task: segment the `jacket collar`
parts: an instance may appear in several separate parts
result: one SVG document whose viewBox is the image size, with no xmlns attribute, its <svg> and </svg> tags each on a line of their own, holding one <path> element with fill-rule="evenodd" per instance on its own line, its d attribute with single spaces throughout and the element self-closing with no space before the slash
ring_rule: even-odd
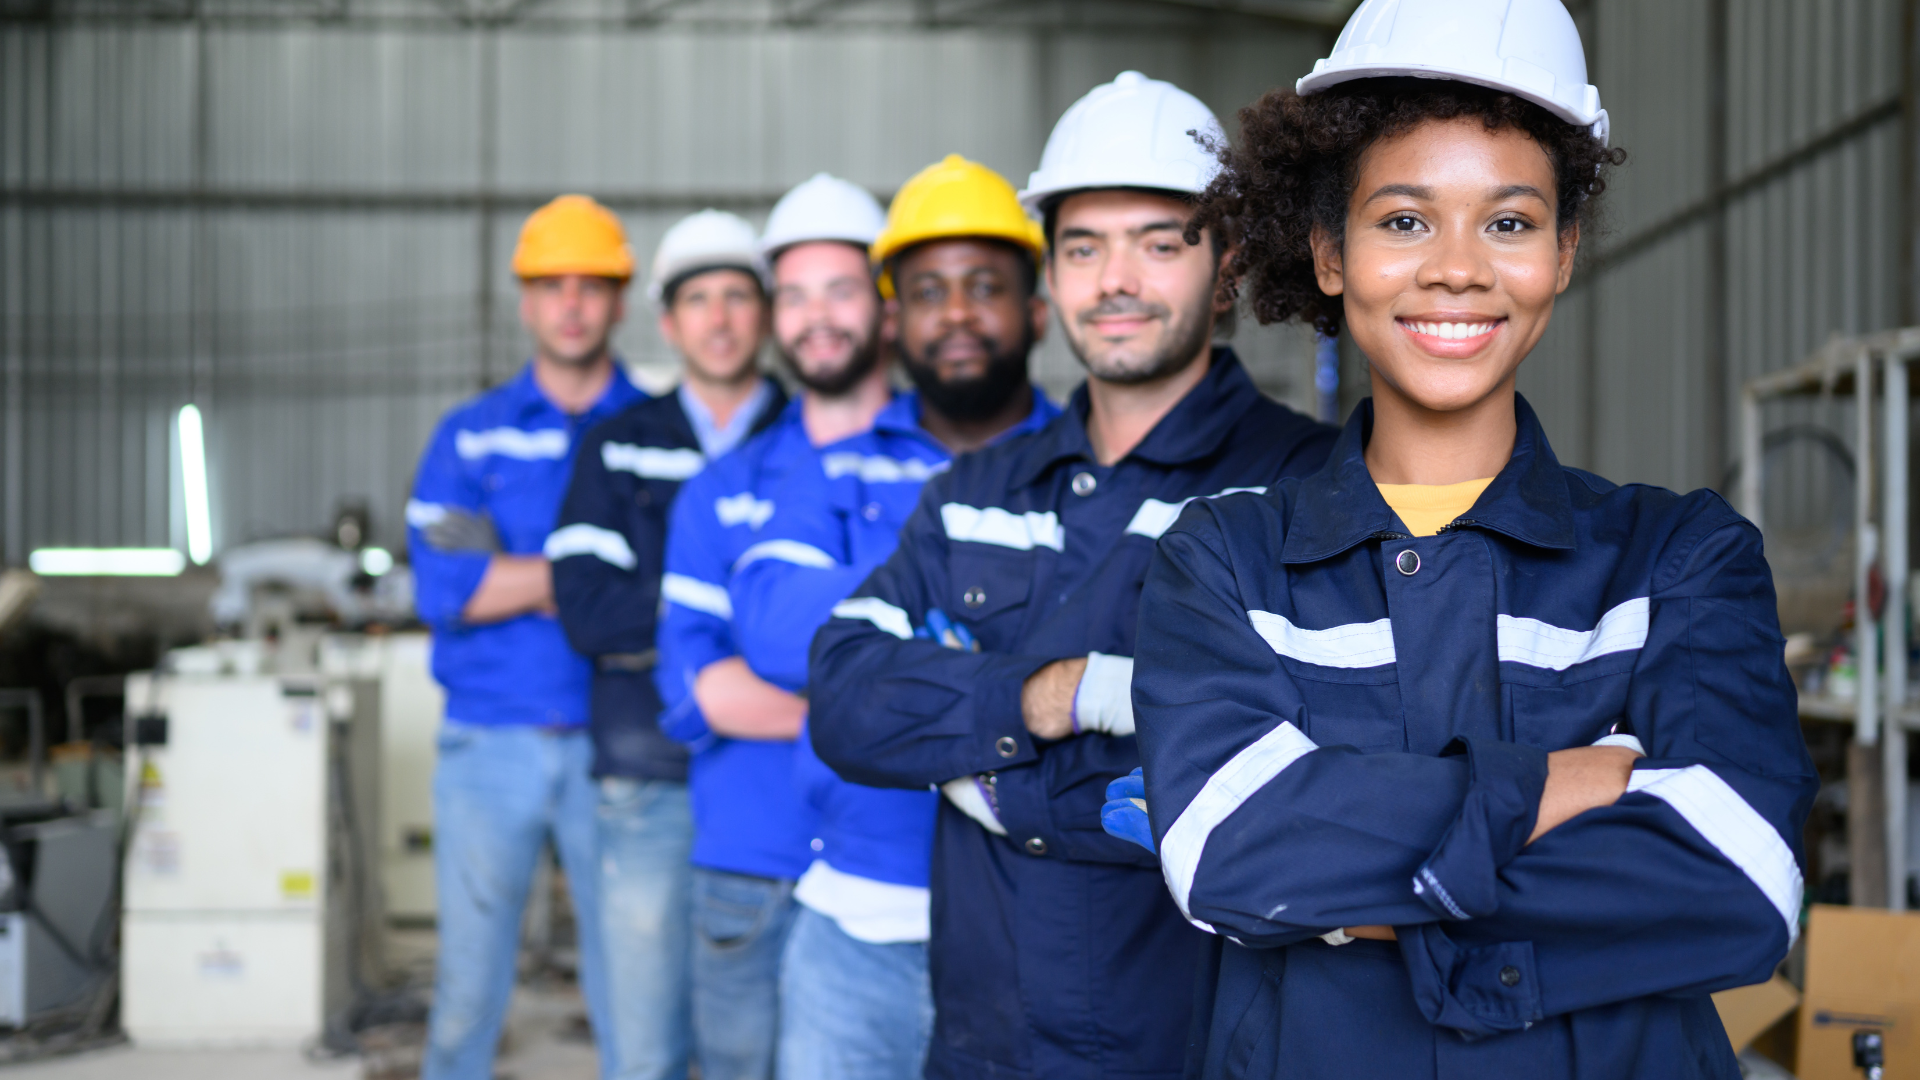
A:
<svg viewBox="0 0 1920 1080">
<path fill-rule="evenodd" d="M 523 421 L 552 416 L 567 420 L 576 419 L 563 412 L 548 399 L 540 389 L 534 377 L 534 362 L 529 360 L 514 377 L 499 388 L 507 394 L 515 416 Z M 641 399 L 644 395 L 627 376 L 624 366 L 616 357 L 613 362 L 611 379 L 599 398 L 577 419 L 591 421 L 602 419 Z"/>
<path fill-rule="evenodd" d="M 1214 346 L 1208 373 L 1160 421 L 1127 456 L 1165 467 L 1179 466 L 1215 455 L 1240 416 L 1261 396 L 1230 346 Z M 1096 459 L 1085 428 L 1091 402 L 1084 382 L 1074 393 L 1065 410 L 1027 449 L 1013 471 L 1013 483 L 1023 486 L 1033 483 L 1058 461 Z"/>
<path fill-rule="evenodd" d="M 1354 410 L 1323 470 L 1301 481 L 1296 506 L 1281 553 L 1283 563 L 1308 563 L 1331 557 L 1375 535 L 1397 533 L 1400 528 L 1367 469 L 1363 454 L 1372 429 L 1372 401 L 1368 398 Z M 1508 462 L 1462 520 L 1475 527 L 1493 530 L 1535 547 L 1565 549 L 1576 547 L 1572 508 L 1564 474 L 1529 403 L 1515 393 L 1517 430 L 1514 450 Z"/>
</svg>

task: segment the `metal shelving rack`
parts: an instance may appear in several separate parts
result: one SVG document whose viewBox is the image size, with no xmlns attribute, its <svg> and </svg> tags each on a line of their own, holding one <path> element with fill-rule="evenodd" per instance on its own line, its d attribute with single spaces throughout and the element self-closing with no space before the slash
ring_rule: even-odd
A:
<svg viewBox="0 0 1920 1080">
<path fill-rule="evenodd" d="M 1855 408 L 1854 590 L 1857 693 L 1854 699 L 1802 698 L 1799 712 L 1806 719 L 1853 722 L 1855 743 L 1863 747 L 1880 746 L 1884 857 L 1888 908 L 1906 908 L 1907 848 L 1907 732 L 1920 729 L 1920 709 L 1907 697 L 1907 636 L 1909 521 L 1912 495 L 1908 468 L 1911 385 L 1909 365 L 1920 360 L 1920 326 L 1865 336 L 1834 339 L 1800 365 L 1748 381 L 1743 388 L 1741 407 L 1741 471 L 1738 498 L 1741 511 L 1765 533 L 1762 498 L 1764 470 L 1762 405 L 1768 400 L 1809 395 L 1852 396 Z M 1870 572 L 1881 561 L 1887 600 L 1877 621 L 1869 617 Z M 1875 404 L 1880 407 L 1882 427 L 1875 457 Z M 1877 636 L 1881 663 L 1874 664 Z"/>
</svg>

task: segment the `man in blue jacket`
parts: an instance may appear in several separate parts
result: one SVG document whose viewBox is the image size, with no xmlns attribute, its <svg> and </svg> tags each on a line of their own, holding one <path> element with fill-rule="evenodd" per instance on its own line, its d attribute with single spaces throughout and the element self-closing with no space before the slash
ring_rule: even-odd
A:
<svg viewBox="0 0 1920 1080">
<path fill-rule="evenodd" d="M 1034 294 L 1042 242 L 1007 181 L 977 164 L 949 157 L 904 184 L 872 252 L 890 301 L 883 336 L 892 340 L 918 391 L 897 395 L 875 416 L 870 429 L 818 448 L 802 437 L 805 417 L 795 417 L 779 453 L 817 460 L 827 485 L 786 492 L 746 557 L 733 574 L 734 624 L 748 662 L 761 675 L 792 692 L 805 686 L 808 642 L 834 606 L 890 554 L 927 478 L 947 467 L 949 456 L 1043 426 L 1058 412 L 1027 380 L 1028 354 L 1045 326 L 1046 305 Z M 781 967 L 778 1073 L 782 1080 L 915 1080 L 922 1075 L 933 1016 L 925 943 L 929 933 L 928 870 L 937 797 L 930 791 L 881 790 L 842 781 L 818 760 L 803 736 L 797 747 L 800 790 L 817 816 L 813 861 L 794 887 L 798 909 Z M 782 272 L 775 332 L 792 341 L 806 315 L 796 283 Z"/>
<path fill-rule="evenodd" d="M 613 361 L 609 346 L 633 263 L 618 219 L 588 198 L 570 194 L 537 211 L 524 226 L 512 266 L 522 281 L 521 317 L 535 343 L 535 358 L 514 379 L 449 412 L 426 449 L 406 511 L 419 614 L 433 628 L 433 673 L 447 692 L 434 781 L 435 857 L 441 949 L 423 1075 L 430 1080 L 488 1080 L 513 982 L 521 917 L 539 848 L 552 838 L 568 878 L 579 930 L 580 984 L 596 1035 L 609 1031 L 598 900 L 598 857 L 587 723 L 590 666 L 570 647 L 555 617 L 550 565 L 541 550 L 553 526 L 581 433 L 642 397 Z"/>
<path fill-rule="evenodd" d="M 761 262 L 753 227 L 735 215 L 707 209 L 669 228 L 654 257 L 651 291 L 659 308 L 660 332 L 683 358 L 685 378 L 675 392 L 639 402 L 586 434 L 555 532 L 546 540 L 559 616 L 573 646 L 594 661 L 591 729 L 599 794 L 600 888 L 613 1028 L 600 1041 L 617 1080 L 685 1080 L 691 1048 L 689 897 L 692 821 L 686 786 L 687 749 L 658 731 L 659 699 L 651 678 L 669 507 L 683 481 L 773 419 L 785 405 L 785 393 L 756 365 L 767 321 Z"/>
<path fill-rule="evenodd" d="M 812 739 L 821 758 L 849 781 L 942 790 L 932 869 L 932 972 L 937 1018 L 927 1077 L 1167 1078 L 1181 1074 L 1200 939 L 1169 901 L 1150 853 L 1101 832 L 1104 787 L 1137 765 L 1129 692 L 1137 599 L 1154 542 L 1185 502 L 1313 471 L 1323 463 L 1334 432 L 1263 398 L 1229 349 L 1211 346 L 1214 327 L 1232 303 L 1216 289 L 1225 244 L 1210 232 L 1195 246 L 1182 240 L 1192 198 L 1204 189 L 1215 163 L 1187 133 L 1218 131 L 1206 106 L 1172 86 L 1128 72 L 1079 101 L 1059 123 L 1023 198 L 1047 219 L 1047 281 L 1071 345 L 1090 375 L 1065 412 L 1040 432 L 962 457 L 928 485 L 894 555 L 835 610 L 812 644 Z"/>
<path fill-rule="evenodd" d="M 664 702 L 661 730 L 691 746 L 690 784 L 695 830 L 693 850 L 693 1004 L 696 1053 L 703 1077 L 719 1080 L 764 1080 L 772 1074 L 778 1025 L 778 970 L 793 914 L 792 887 L 809 862 L 814 815 L 796 789 L 794 747 L 806 706 L 794 692 L 805 679 L 784 679 L 756 648 L 776 645 L 782 626 L 738 621 L 735 610 L 750 607 L 733 589 L 736 571 L 761 561 L 797 558 L 804 544 L 769 533 L 777 510 L 794 502 L 824 502 L 828 479 L 814 447 L 865 431 L 890 398 L 886 371 L 880 360 L 880 310 L 866 267 L 866 250 L 880 227 L 881 212 L 870 194 L 844 181 L 818 176 L 784 197 L 768 224 L 775 251 L 774 305 L 776 340 L 804 395 L 785 409 L 773 427 L 687 483 L 670 519 L 656 681 Z M 804 638 L 806 626 L 786 626 L 785 634 Z M 792 596 L 785 589 L 768 599 L 776 605 Z"/>
</svg>

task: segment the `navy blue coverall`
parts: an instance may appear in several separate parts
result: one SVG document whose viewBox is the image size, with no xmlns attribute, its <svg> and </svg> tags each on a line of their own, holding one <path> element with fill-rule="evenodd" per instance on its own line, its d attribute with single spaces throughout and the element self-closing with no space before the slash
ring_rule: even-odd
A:
<svg viewBox="0 0 1920 1080">
<path fill-rule="evenodd" d="M 1146 585 L 1133 688 L 1149 815 L 1170 891 L 1191 920 L 1219 936 L 1192 1068 L 1205 1078 L 1727 1078 L 1740 1075 L 1709 992 L 1766 980 L 1795 937 L 1802 908 L 1802 828 L 1818 783 L 1802 738 L 1760 534 L 1715 494 L 1615 484 L 1558 464 L 1530 407 L 1517 399 L 1518 438 L 1510 461 L 1467 513 L 1433 536 L 1412 538 L 1380 496 L 1363 460 L 1371 403 L 1355 411 L 1326 470 L 1271 491 L 1194 504 L 1162 539 Z M 1552 752 L 1605 741 L 1643 749 L 1624 797 L 1565 822 L 1528 845 Z M 1330 930 L 1368 924 L 1395 926 L 1398 942 L 1323 940 Z"/>
<path fill-rule="evenodd" d="M 1049 663 L 1095 652 L 1131 657 L 1140 588 L 1153 547 L 1184 501 L 1311 472 L 1322 464 L 1335 433 L 1261 396 L 1230 349 L 1217 349 L 1205 376 L 1129 455 L 1109 467 L 1097 463 L 1086 434 L 1087 392 L 1082 386 L 1063 415 L 1036 434 L 963 456 L 929 484 L 894 553 L 817 632 L 812 655 L 810 732 L 817 755 L 850 782 L 915 788 L 979 774 L 997 802 L 998 836 L 943 799 L 934 837 L 930 958 L 937 1015 L 928 1078 L 1171 1078 L 1181 1071 L 1203 938 L 1179 917 L 1147 851 L 1104 834 L 1099 824 L 1104 788 L 1139 762 L 1134 737 L 1089 733 L 1054 742 L 1036 741 L 1024 727 L 1020 699 L 1023 680 Z M 981 651 L 961 651 L 911 636 L 937 608 L 971 631 Z"/>
<path fill-rule="evenodd" d="M 677 393 L 642 400 L 586 432 L 557 524 L 543 548 L 552 565 L 553 585 L 560 621 L 573 648 L 595 661 L 590 712 L 594 752 L 593 776 L 685 781 L 689 756 L 684 745 L 660 733 L 657 720 L 662 706 L 652 675 L 669 510 L 680 486 L 708 464 Z M 762 431 L 780 415 L 787 397 L 778 384 L 770 380 L 772 393 L 753 422 L 752 431 Z"/>
</svg>

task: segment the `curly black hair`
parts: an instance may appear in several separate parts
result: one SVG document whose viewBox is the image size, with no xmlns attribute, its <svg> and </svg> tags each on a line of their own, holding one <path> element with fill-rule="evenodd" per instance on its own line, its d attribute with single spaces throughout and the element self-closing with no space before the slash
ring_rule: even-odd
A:
<svg viewBox="0 0 1920 1080">
<path fill-rule="evenodd" d="M 1512 128 L 1526 133 L 1547 152 L 1555 173 L 1557 227 L 1563 235 L 1577 225 L 1589 234 L 1609 169 L 1625 162 L 1625 151 L 1606 147 L 1585 128 L 1566 123 L 1537 104 L 1507 93 L 1460 82 L 1406 78 L 1356 80 L 1304 98 L 1287 89 L 1273 90 L 1240 111 L 1240 145 L 1216 147 L 1223 167 L 1202 197 L 1186 231 L 1189 244 L 1209 225 L 1225 230 L 1239 243 L 1229 274 L 1257 320 L 1265 325 L 1297 316 L 1330 337 L 1339 334 L 1344 309 L 1340 298 L 1323 294 L 1316 281 L 1310 237 L 1317 226 L 1339 243 L 1344 240 L 1348 207 L 1364 151 L 1378 140 L 1408 131 L 1424 121 L 1479 118 L 1489 130 Z"/>
</svg>

